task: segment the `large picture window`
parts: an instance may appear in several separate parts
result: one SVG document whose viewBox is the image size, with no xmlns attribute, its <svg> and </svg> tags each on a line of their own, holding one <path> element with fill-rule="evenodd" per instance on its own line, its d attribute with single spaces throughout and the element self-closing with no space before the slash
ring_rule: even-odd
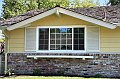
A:
<svg viewBox="0 0 120 79">
<path fill-rule="evenodd" d="M 84 38 L 85 40 L 84 36 L 85 32 L 84 34 L 84 28 L 39 28 L 39 50 L 85 50 L 84 45 Z"/>
</svg>

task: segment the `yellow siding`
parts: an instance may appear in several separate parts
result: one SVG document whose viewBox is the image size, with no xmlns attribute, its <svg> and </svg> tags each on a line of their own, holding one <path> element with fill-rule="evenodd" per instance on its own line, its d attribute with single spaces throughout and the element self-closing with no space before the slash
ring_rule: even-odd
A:
<svg viewBox="0 0 120 79">
<path fill-rule="evenodd" d="M 100 29 L 100 44 L 101 52 L 120 52 L 120 28 L 118 27 L 115 29 L 110 29 L 102 27 Z"/>
<path fill-rule="evenodd" d="M 113 29 L 103 28 L 105 27 L 100 27 L 100 51 L 103 52 L 120 52 L 120 28 Z M 59 18 L 58 16 L 54 14 L 52 15 L 51 15 L 40 20 L 33 22 L 30 27 L 45 26 L 60 26 L 69 25 L 67 26 L 72 25 L 83 25 L 94 26 L 94 24 L 78 19 L 62 14 L 61 14 Z M 8 31 L 6 32 L 9 38 L 9 45 L 8 43 L 9 47 L 8 52 L 24 52 L 25 48 L 24 50 L 25 43 L 24 40 L 25 42 L 25 32 L 24 28 L 19 29 L 13 30 L 8 32 Z"/>
<path fill-rule="evenodd" d="M 24 52 L 24 48 L 19 48 L 13 47 L 12 49 L 12 46 L 9 50 L 9 52 L 15 53 L 19 53 Z"/>
<path fill-rule="evenodd" d="M 24 52 L 24 43 L 25 45 L 24 40 L 25 35 L 24 37 L 25 33 L 24 30 L 25 32 L 24 28 L 20 28 L 22 29 L 17 29 L 10 31 L 9 32 L 9 52 Z"/>
<path fill-rule="evenodd" d="M 54 15 L 51 15 L 40 20 L 36 21 L 31 24 L 31 26 L 57 26 L 61 25 L 59 26 L 64 25 L 90 25 L 90 26 L 94 25 L 94 24 L 81 20 L 73 17 L 62 14 L 61 13 L 59 18 L 56 14 L 52 14 Z"/>
</svg>

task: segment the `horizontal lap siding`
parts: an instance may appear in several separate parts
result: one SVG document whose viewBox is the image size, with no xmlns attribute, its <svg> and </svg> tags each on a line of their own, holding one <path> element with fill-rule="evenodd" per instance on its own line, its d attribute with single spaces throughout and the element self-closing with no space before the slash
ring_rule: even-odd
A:
<svg viewBox="0 0 120 79">
<path fill-rule="evenodd" d="M 24 52 L 24 39 L 25 35 L 24 37 L 25 33 L 24 30 L 25 32 L 24 28 L 20 28 L 22 29 L 16 29 L 9 32 L 9 52 Z"/>
<path fill-rule="evenodd" d="M 118 27 L 115 29 L 110 29 L 102 27 L 100 29 L 100 41 L 101 45 L 100 43 L 101 51 L 102 52 L 120 52 L 120 28 Z"/>
</svg>

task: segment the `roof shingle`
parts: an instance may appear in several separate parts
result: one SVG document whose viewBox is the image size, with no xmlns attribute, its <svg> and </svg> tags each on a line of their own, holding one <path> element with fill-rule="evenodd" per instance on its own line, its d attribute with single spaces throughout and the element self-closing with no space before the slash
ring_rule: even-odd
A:
<svg viewBox="0 0 120 79">
<path fill-rule="evenodd" d="M 83 8 L 65 8 L 63 9 L 67 9 L 67 10 L 75 12 L 83 15 L 91 17 L 97 19 L 110 23 L 120 23 L 120 5 L 115 5 L 117 6 L 103 6 L 97 7 Z M 43 9 L 39 9 L 28 11 L 27 13 L 23 14 L 20 15 L 3 21 L 0 21 L 0 25 L 3 26 L 9 26 L 17 23 L 32 17 L 47 11 L 54 8 L 53 6 L 53 8 Z"/>
</svg>

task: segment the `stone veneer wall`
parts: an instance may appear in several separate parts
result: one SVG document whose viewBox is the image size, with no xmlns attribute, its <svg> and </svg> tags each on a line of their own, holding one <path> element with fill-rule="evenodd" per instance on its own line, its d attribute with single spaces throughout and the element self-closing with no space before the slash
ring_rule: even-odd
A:
<svg viewBox="0 0 120 79">
<path fill-rule="evenodd" d="M 70 59 L 54 58 L 40 58 L 36 59 L 32 58 L 27 58 L 27 55 L 42 55 L 38 53 L 9 53 L 8 56 L 8 67 L 9 69 L 13 69 L 16 75 L 17 74 L 32 74 L 34 70 L 35 69 L 39 69 L 42 75 L 64 75 L 81 76 L 95 76 L 96 74 L 100 74 L 105 77 L 120 77 L 120 54 L 84 54 L 84 56 L 94 55 L 93 56 L 95 57 L 92 59 L 88 59 L 84 60 L 80 59 Z M 71 53 L 70 55 L 72 55 Z"/>
<path fill-rule="evenodd" d="M 1 71 L 0 75 L 3 75 L 4 74 L 5 66 L 5 54 L 1 54 Z"/>
</svg>

